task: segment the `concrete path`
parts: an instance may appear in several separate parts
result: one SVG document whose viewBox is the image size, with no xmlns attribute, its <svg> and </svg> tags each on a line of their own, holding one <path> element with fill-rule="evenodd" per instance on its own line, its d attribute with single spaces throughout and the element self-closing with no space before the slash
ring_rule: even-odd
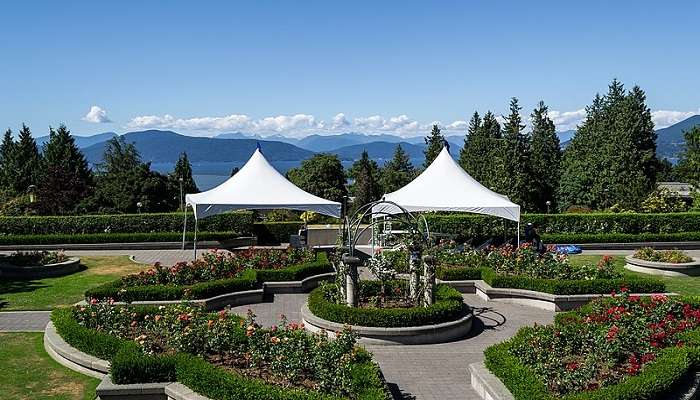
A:
<svg viewBox="0 0 700 400">
<path fill-rule="evenodd" d="M 50 311 L 8 311 L 6 312 L 0 312 L 0 332 L 43 332 L 46 325 L 50 319 Z"/>
<path fill-rule="evenodd" d="M 547 324 L 552 322 L 554 313 L 540 309 L 494 301 L 486 302 L 475 295 L 464 295 L 465 301 L 474 308 L 475 320 L 470 337 L 455 342 L 431 345 L 397 346 L 367 346 L 379 363 L 396 399 L 436 400 L 479 399 L 478 395 L 472 390 L 469 375 L 467 371 L 469 364 L 483 359 L 483 352 L 486 347 L 503 341 L 513 336 L 520 327 L 536 323 Z M 257 321 L 264 326 L 278 324 L 280 314 L 285 314 L 290 321 L 300 321 L 300 308 L 306 300 L 307 294 L 275 295 L 273 302 L 243 306 L 233 308 L 232 312 L 243 316 L 250 308 L 257 316 Z"/>
</svg>

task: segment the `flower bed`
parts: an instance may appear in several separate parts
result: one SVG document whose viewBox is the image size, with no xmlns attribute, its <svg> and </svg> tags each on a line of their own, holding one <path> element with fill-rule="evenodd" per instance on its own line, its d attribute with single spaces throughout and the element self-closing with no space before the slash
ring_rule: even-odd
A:
<svg viewBox="0 0 700 400">
<path fill-rule="evenodd" d="M 179 263 L 169 268 L 157 264 L 151 269 L 133 275 L 129 275 L 87 291 L 86 298 L 111 299 L 121 301 L 142 301 L 196 299 L 203 299 L 227 293 L 256 289 L 264 282 L 301 280 L 310 276 L 334 271 L 324 252 L 316 254 L 306 250 L 250 250 L 245 252 L 228 255 L 218 251 L 206 253 L 201 260 L 188 263 Z"/>
<path fill-rule="evenodd" d="M 650 247 L 646 247 L 637 250 L 634 254 L 634 258 L 635 258 L 647 261 L 677 264 L 693 262 L 693 258 L 682 251 L 678 250 L 656 250 Z"/>
<path fill-rule="evenodd" d="M 654 295 L 649 300 L 631 295 L 624 287 L 621 294 L 608 299 L 595 301 L 577 311 L 558 315 L 553 325 L 523 328 L 509 341 L 490 347 L 485 351 L 486 365 L 506 386 L 516 399 L 545 399 L 562 397 L 574 399 L 644 399 L 662 396 L 700 361 L 700 306 L 696 299 L 670 299 L 663 295 Z"/>
<path fill-rule="evenodd" d="M 437 285 L 435 292 L 435 303 L 427 307 L 412 306 L 405 300 L 406 286 L 406 281 L 393 281 L 385 282 L 385 289 L 386 297 L 381 295 L 382 283 L 378 281 L 360 281 L 360 288 L 361 298 L 368 299 L 358 307 L 350 307 L 341 303 L 338 287 L 333 284 L 321 286 L 310 293 L 308 301 L 308 307 L 312 314 L 318 317 L 333 322 L 368 327 L 412 327 L 424 325 L 432 325 L 459 319 L 469 312 L 469 308 L 463 301 L 462 295 L 457 291 L 445 285 Z"/>
<path fill-rule="evenodd" d="M 15 252 L 8 256 L 2 257 L 0 261 L 19 267 L 36 266 L 41 266 L 60 263 L 69 260 L 69 257 L 62 251 L 31 251 L 27 252 Z"/>
<path fill-rule="evenodd" d="M 603 294 L 624 286 L 637 293 L 663 292 L 665 288 L 663 282 L 658 279 L 626 276 L 614 267 L 611 257 L 605 256 L 595 265 L 573 266 L 566 255 L 548 251 L 540 255 L 527 245 L 514 250 L 510 245 L 501 248 L 484 251 L 469 250 L 458 252 L 443 249 L 435 252 L 440 265 L 436 270 L 436 277 L 444 281 L 469 280 L 483 280 L 494 288 L 504 288 L 523 289 L 559 295 L 590 294 Z"/>
<path fill-rule="evenodd" d="M 56 310 L 52 313 L 52 320 L 58 332 L 67 343 L 81 351 L 110 361 L 112 381 L 118 384 L 178 381 L 201 395 L 219 399 L 257 399 L 264 398 L 287 399 L 337 399 L 342 398 L 365 399 L 386 399 L 385 388 L 379 369 L 367 352 L 355 346 L 356 335 L 348 330 L 339 333 L 336 340 L 329 340 L 325 334 L 310 335 L 297 323 L 288 323 L 283 317 L 279 327 L 265 329 L 256 324 L 252 312 L 245 319 L 225 312 L 207 313 L 198 308 L 185 305 L 165 307 L 126 307 L 92 300 L 88 305 Z"/>
</svg>

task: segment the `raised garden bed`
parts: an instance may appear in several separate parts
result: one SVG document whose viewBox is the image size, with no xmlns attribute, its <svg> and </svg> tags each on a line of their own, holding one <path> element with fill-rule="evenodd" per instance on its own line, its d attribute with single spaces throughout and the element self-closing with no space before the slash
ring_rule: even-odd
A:
<svg viewBox="0 0 700 400">
<path fill-rule="evenodd" d="M 694 258 L 681 251 L 676 249 L 666 250 L 657 250 L 646 247 L 638 250 L 632 255 L 625 257 L 626 263 L 625 268 L 632 271 L 656 275 L 674 277 L 687 277 L 700 275 L 700 259 Z"/>
<path fill-rule="evenodd" d="M 368 298 L 372 299 L 372 303 L 366 302 L 358 307 L 350 307 L 338 302 L 337 285 L 326 285 L 318 288 L 310 293 L 307 305 L 302 309 L 302 315 L 306 328 L 311 331 L 337 331 L 347 325 L 360 335 L 361 342 L 369 344 L 418 344 L 448 342 L 466 336 L 471 329 L 472 317 L 471 309 L 464 302 L 459 292 L 445 285 L 437 285 L 435 293 L 435 303 L 426 307 L 407 305 L 389 295 L 384 300 L 387 304 L 381 307 L 379 298 L 381 283 L 377 281 L 361 281 L 360 290 Z M 386 293 L 395 293 L 399 290 L 405 290 L 406 281 L 390 281 L 385 283 Z"/>
<path fill-rule="evenodd" d="M 485 352 L 486 371 L 477 365 L 470 367 L 473 387 L 486 399 L 589 399 L 628 400 L 658 398 L 669 399 L 693 398 L 698 384 L 695 373 L 700 357 L 700 305 L 696 298 L 669 298 L 663 294 L 644 299 L 624 291 L 614 297 L 595 301 L 577 311 L 557 315 L 553 325 L 522 328 L 513 338 L 503 343 L 489 347 Z M 495 375 L 499 380 L 491 379 L 490 374 Z"/>
<path fill-rule="evenodd" d="M 52 355 L 66 360 L 66 354 L 75 366 L 110 373 L 110 379 L 104 380 L 97 391 L 101 398 L 142 399 L 146 396 L 168 396 L 179 399 L 226 399 L 249 400 L 266 398 L 283 399 L 388 399 L 388 392 L 379 368 L 368 353 L 355 346 L 356 335 L 346 329 L 335 341 L 324 336 L 307 334 L 299 324 L 282 321 L 279 327 L 264 330 L 254 322 L 254 315 L 243 318 L 225 313 L 206 313 L 197 308 L 183 306 L 167 307 L 129 307 L 97 303 L 73 308 L 55 310 L 52 314 L 52 326 L 47 327 L 46 342 Z M 157 399 L 166 397 L 147 397 Z"/>
<path fill-rule="evenodd" d="M 288 252 L 296 251 L 268 250 L 264 251 L 256 250 L 252 252 L 225 256 L 217 252 L 208 253 L 203 260 L 193 263 L 181 263 L 169 268 L 158 266 L 150 270 L 135 275 L 131 275 L 87 291 L 86 299 L 112 299 L 116 301 L 146 303 L 191 301 L 204 303 L 208 309 L 220 308 L 226 305 L 234 305 L 260 302 L 264 293 L 286 293 L 307 291 L 315 287 L 321 282 L 334 278 L 334 269 L 324 253 L 289 256 Z M 259 300 L 253 301 L 250 295 Z"/>
<path fill-rule="evenodd" d="M 26 280 L 31 279 L 37 279 L 67 275 L 76 272 L 80 270 L 80 259 L 76 257 L 69 257 L 60 252 L 35 251 L 33 252 L 20 252 L 7 256 L 0 256 L 0 279 Z"/>
</svg>

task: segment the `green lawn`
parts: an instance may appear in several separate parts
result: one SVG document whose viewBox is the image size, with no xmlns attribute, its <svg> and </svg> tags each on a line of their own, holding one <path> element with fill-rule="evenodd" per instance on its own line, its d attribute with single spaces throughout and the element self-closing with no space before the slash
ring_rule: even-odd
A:
<svg viewBox="0 0 700 400">
<path fill-rule="evenodd" d="M 33 310 L 50 310 L 58 306 L 69 305 L 82 300 L 85 290 L 115 279 L 125 274 L 137 272 L 147 267 L 133 262 L 126 256 L 104 256 L 102 257 L 81 257 L 81 264 L 85 267 L 82 271 L 61 277 L 22 281 L 0 281 L 0 311 Z"/>
<path fill-rule="evenodd" d="M 625 269 L 623 269 L 625 264 L 624 256 L 614 256 L 614 262 L 617 267 L 623 270 L 624 274 L 631 275 L 658 278 L 665 283 L 667 292 L 672 292 L 684 295 L 700 295 L 700 277 L 679 278 L 673 277 L 663 277 L 629 271 Z M 595 255 L 575 255 L 570 257 L 571 261 L 573 265 L 594 264 L 603 256 Z"/>
<path fill-rule="evenodd" d="M 99 380 L 78 373 L 62 366 L 49 357 L 43 346 L 43 333 L 0 333 L 0 398 L 5 399 L 29 399 L 40 400 L 44 399 L 65 400 L 95 399 L 95 389 L 98 384 Z"/>
</svg>

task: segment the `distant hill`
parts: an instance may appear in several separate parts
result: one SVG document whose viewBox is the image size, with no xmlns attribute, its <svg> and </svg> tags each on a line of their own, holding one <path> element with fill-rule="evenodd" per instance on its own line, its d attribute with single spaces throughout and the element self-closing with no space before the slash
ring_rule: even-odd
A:
<svg viewBox="0 0 700 400">
<path fill-rule="evenodd" d="M 73 135 L 73 137 L 77 146 L 82 149 L 93 145 L 97 143 L 104 142 L 118 135 L 113 132 L 106 132 L 104 133 L 97 134 L 90 136 L 79 136 Z M 48 135 L 36 138 L 37 145 L 41 148 L 49 139 Z"/>
<path fill-rule="evenodd" d="M 351 145 L 328 151 L 330 153 L 336 154 L 342 160 L 356 160 L 360 158 L 363 151 L 367 151 L 370 158 L 376 161 L 381 165 L 387 160 L 391 159 L 399 143 L 393 142 L 377 141 L 375 142 Z M 424 146 L 404 142 L 400 142 L 403 149 L 407 153 L 409 158 L 424 158 Z"/>
<path fill-rule="evenodd" d="M 185 136 L 171 131 L 148 130 L 139 132 L 131 132 L 124 135 L 126 142 L 134 143 L 144 160 L 156 163 L 175 163 L 182 152 L 186 152 L 191 162 L 219 162 L 246 161 L 254 151 L 257 143 L 260 143 L 263 152 L 269 161 L 292 161 L 304 159 L 310 157 L 313 153 L 290 144 L 273 141 L 267 141 L 251 139 L 221 139 Z M 105 146 L 105 141 L 88 147 L 83 150 L 88 161 L 92 164 L 101 162 Z"/>
<path fill-rule="evenodd" d="M 684 138 L 683 133 L 700 124 L 700 115 L 695 115 L 668 127 L 657 130 L 657 153 L 659 157 L 666 158 L 673 162 L 677 161 L 678 156 L 684 145 Z"/>
</svg>

